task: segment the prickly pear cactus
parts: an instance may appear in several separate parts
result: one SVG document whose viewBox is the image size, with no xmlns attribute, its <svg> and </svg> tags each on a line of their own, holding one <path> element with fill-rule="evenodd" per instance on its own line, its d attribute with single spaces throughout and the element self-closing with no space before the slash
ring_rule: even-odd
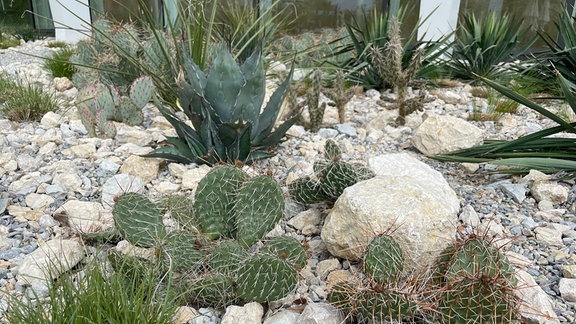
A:
<svg viewBox="0 0 576 324">
<path fill-rule="evenodd" d="M 205 235 L 210 239 L 216 239 L 220 237 L 231 237 L 231 233 L 235 229 L 236 223 L 233 213 L 237 197 L 238 192 L 241 186 L 248 177 L 248 175 L 240 169 L 232 166 L 218 166 L 209 171 L 203 179 L 199 182 L 195 195 L 194 208 L 196 212 L 196 217 Z"/>
<path fill-rule="evenodd" d="M 175 231 L 168 234 L 162 242 L 162 249 L 165 263 L 173 269 L 177 271 L 188 271 L 198 269 L 205 257 L 205 252 L 198 249 L 197 244 L 198 238 L 186 231 Z"/>
<path fill-rule="evenodd" d="M 233 212 L 234 212 L 236 224 L 236 238 L 241 245 L 247 248 L 251 246 L 257 241 L 261 239 L 267 233 L 272 230 L 282 217 L 285 206 L 282 190 L 276 181 L 270 176 L 263 175 L 252 178 L 244 182 L 237 194 Z"/>
<path fill-rule="evenodd" d="M 318 177 L 320 180 L 320 184 L 326 195 L 333 199 L 337 199 L 347 187 L 351 186 L 359 182 L 370 178 L 375 175 L 366 168 L 361 169 L 358 167 L 342 161 L 336 161 L 328 164 L 320 173 Z"/>
<path fill-rule="evenodd" d="M 215 272 L 203 275 L 186 279 L 184 285 L 186 287 L 185 292 L 185 297 L 188 302 L 192 304 L 209 305 L 216 308 L 225 306 L 234 303 L 237 299 L 235 284 L 233 278 L 227 275 Z"/>
<path fill-rule="evenodd" d="M 477 323 L 513 323 L 517 318 L 517 301 L 512 290 L 504 285 L 500 282 L 491 280 L 487 278 L 461 278 L 460 280 L 448 285 L 440 297 L 437 308 L 435 312 L 435 320 L 442 323 L 458 324 Z"/>
<path fill-rule="evenodd" d="M 309 177 L 304 177 L 306 178 L 301 178 L 294 181 L 288 185 L 288 189 L 289 193 L 293 200 L 305 204 L 312 204 L 319 203 L 327 199 L 328 197 L 324 192 L 320 184 L 315 180 L 310 179 Z"/>
<path fill-rule="evenodd" d="M 341 161 L 341 151 L 337 144 L 332 140 L 328 140 L 325 144 L 324 159 L 315 162 L 313 167 L 317 180 L 307 177 L 299 179 L 291 183 L 288 187 L 289 193 L 294 200 L 305 204 L 319 203 L 325 201 L 335 201 L 342 193 L 344 189 L 358 182 L 374 177 L 374 172 L 362 164 L 357 164 Z"/>
<path fill-rule="evenodd" d="M 324 154 L 325 160 L 335 162 L 340 160 L 341 158 L 341 152 L 340 148 L 337 143 L 330 139 L 326 141 L 324 148 Z"/>
<path fill-rule="evenodd" d="M 286 236 L 276 236 L 278 237 L 273 237 L 266 241 L 262 249 L 262 252 L 268 254 L 273 255 L 294 265 L 297 269 L 301 269 L 305 266 L 307 259 L 306 252 L 298 240 L 292 237 Z"/>
<path fill-rule="evenodd" d="M 158 207 L 143 195 L 136 193 L 126 193 L 118 198 L 118 200 L 112 212 L 115 224 L 122 237 L 134 245 L 144 247 L 151 247 L 157 245 L 166 234 L 165 228 L 163 222 L 163 217 Z"/>
<path fill-rule="evenodd" d="M 296 288 L 298 273 L 294 266 L 287 262 L 271 255 L 257 255 L 252 257 L 242 264 L 238 270 L 237 285 L 237 292 L 240 299 L 245 301 L 268 302 L 278 300 L 284 297 Z"/>
<path fill-rule="evenodd" d="M 168 212 L 171 218 L 177 221 L 177 222 L 182 228 L 192 232 L 197 232 L 197 226 L 194 214 L 193 204 L 190 198 L 182 195 L 168 195 L 159 200 L 159 205 L 163 211 Z"/>
<path fill-rule="evenodd" d="M 238 267 L 241 264 L 250 257 L 249 253 L 234 239 L 221 241 L 217 246 L 215 246 L 212 250 L 209 257 L 209 265 L 211 269 L 220 273 L 231 275 L 235 274 Z"/>
<path fill-rule="evenodd" d="M 413 322 L 417 308 L 416 302 L 411 299 L 409 295 L 396 290 L 394 287 L 381 287 L 382 291 L 370 290 L 365 290 L 359 293 L 358 298 L 356 315 L 359 322 L 386 323 L 402 323 L 404 319 L 409 322 Z"/>
<path fill-rule="evenodd" d="M 398 243 L 389 235 L 382 235 L 374 238 L 368 245 L 364 259 L 364 271 L 376 284 L 390 284 L 397 281 L 400 277 L 403 269 L 403 261 L 404 263 L 403 253 Z"/>
</svg>

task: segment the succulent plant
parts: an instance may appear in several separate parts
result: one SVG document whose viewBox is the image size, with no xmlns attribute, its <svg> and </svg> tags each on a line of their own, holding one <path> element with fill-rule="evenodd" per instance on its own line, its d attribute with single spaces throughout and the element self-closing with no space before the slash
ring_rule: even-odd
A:
<svg viewBox="0 0 576 324">
<path fill-rule="evenodd" d="M 356 282 L 340 282 L 332 287 L 329 299 L 335 306 L 347 312 L 359 322 L 400 322 L 404 320 L 413 321 L 418 318 L 427 323 L 510 323 L 517 319 L 518 298 L 513 294 L 516 283 L 513 269 L 503 254 L 487 239 L 474 235 L 463 240 L 457 241 L 442 252 L 432 268 L 433 275 L 429 276 L 429 271 L 423 270 L 424 276 L 415 275 L 409 276 L 402 274 L 403 264 L 402 250 L 390 235 L 383 234 L 375 237 L 368 245 L 363 261 L 365 277 L 359 276 Z"/>
<path fill-rule="evenodd" d="M 294 266 L 288 262 L 277 257 L 269 255 L 255 255 L 250 258 L 241 265 L 238 270 L 237 285 L 237 291 L 239 298 L 246 301 L 267 302 L 278 300 L 284 297 L 296 287 L 298 273 Z"/>
<path fill-rule="evenodd" d="M 380 235 L 372 239 L 367 248 L 364 258 L 364 271 L 369 278 L 379 285 L 383 285 L 390 284 L 399 280 L 403 269 L 404 260 L 402 251 L 398 243 L 389 235 Z"/>
<path fill-rule="evenodd" d="M 197 244 L 199 238 L 186 231 L 173 231 L 165 236 L 161 243 L 164 261 L 168 266 L 172 266 L 175 271 L 192 271 L 198 268 L 202 265 L 205 258 L 205 252 L 198 249 Z"/>
<path fill-rule="evenodd" d="M 217 272 L 229 275 L 235 275 L 239 265 L 249 258 L 250 254 L 234 239 L 223 240 L 211 250 L 208 258 L 208 262 L 211 269 Z"/>
<path fill-rule="evenodd" d="M 346 105 L 354 95 L 355 91 L 354 87 L 346 88 L 346 84 L 345 75 L 342 70 L 338 70 L 335 75 L 335 79 L 333 83 L 331 88 L 324 89 L 323 92 L 329 99 L 333 101 L 337 109 L 339 118 L 339 123 L 345 123 L 346 120 L 345 115 L 345 107 Z"/>
<path fill-rule="evenodd" d="M 118 200 L 115 205 L 112 212 L 116 227 L 122 236 L 131 243 L 136 246 L 149 247 L 156 246 L 166 235 L 165 227 L 163 223 L 163 217 L 158 207 L 146 197 L 137 193 L 127 193 L 118 197 Z"/>
<path fill-rule="evenodd" d="M 306 252 L 298 240 L 292 237 L 286 236 L 277 236 L 271 238 L 267 240 L 262 248 L 262 253 L 273 255 L 281 259 L 285 260 L 289 263 L 294 265 L 297 269 L 301 269 L 306 265 L 307 257 Z"/>
<path fill-rule="evenodd" d="M 272 95 L 263 110 L 261 109 L 265 93 L 265 75 L 262 54 L 258 51 L 253 53 L 242 65 L 238 65 L 226 47 L 222 46 L 214 60 L 207 75 L 190 58 L 183 63 L 183 69 L 178 78 L 180 107 L 193 124 L 192 128 L 167 109 L 161 107 L 161 112 L 174 127 L 178 136 L 166 139 L 172 145 L 158 148 L 145 156 L 164 158 L 183 163 L 200 163 L 213 164 L 219 162 L 227 162 L 234 163 L 239 160 L 246 163 L 271 156 L 269 149 L 277 145 L 290 127 L 296 122 L 297 115 L 274 128 L 291 79 L 292 71 Z"/>
<path fill-rule="evenodd" d="M 93 84 L 87 85 L 79 91 L 77 108 L 82 122 L 86 128 L 90 136 L 96 136 L 99 134 L 111 138 L 116 135 L 116 129 L 112 121 L 123 122 L 132 126 L 141 124 L 143 121 L 142 109 L 152 98 L 154 91 L 153 83 L 149 77 L 142 77 L 135 80 L 131 85 L 129 91 L 129 96 L 121 96 L 115 87 L 109 87 L 100 82 Z"/>
<path fill-rule="evenodd" d="M 251 246 L 259 240 L 275 226 L 282 217 L 285 206 L 283 194 L 281 189 L 275 180 L 271 176 L 264 175 L 251 178 L 244 182 L 237 194 L 234 209 L 234 216 L 236 224 L 235 231 L 236 238 L 241 245 L 247 248 Z"/>
<path fill-rule="evenodd" d="M 236 291 L 234 278 L 224 274 L 215 272 L 203 274 L 203 275 L 187 278 L 183 281 L 185 296 L 187 301 L 193 304 L 206 305 L 210 305 L 214 307 L 224 307 L 229 304 L 233 303 L 238 300 Z"/>
<path fill-rule="evenodd" d="M 208 238 L 213 239 L 221 237 L 231 237 L 236 224 L 233 212 L 238 191 L 248 176 L 241 169 L 231 166 L 222 165 L 211 169 L 206 176 L 201 179 L 196 190 L 195 197 L 194 208 L 196 212 L 196 217 L 204 233 Z"/>
<path fill-rule="evenodd" d="M 327 140 L 325 146 L 325 160 L 317 161 L 314 165 L 315 179 L 308 177 L 297 179 L 288 186 L 289 192 L 292 198 L 296 201 L 306 204 L 319 203 L 325 201 L 334 201 L 341 195 L 345 188 L 353 185 L 358 182 L 372 178 L 375 173 L 362 164 L 356 164 L 340 161 L 341 153 L 336 143 L 331 140 Z"/>
<path fill-rule="evenodd" d="M 505 255 L 500 252 L 490 241 L 480 236 L 472 235 L 472 236 L 456 242 L 444 250 L 436 263 L 435 284 L 440 286 L 441 293 L 435 313 L 437 320 L 448 323 L 508 323 L 517 317 L 517 300 L 513 292 L 517 282 L 514 269 Z"/>
<path fill-rule="evenodd" d="M 288 102 L 290 111 L 288 115 L 291 116 L 298 116 L 298 122 L 312 131 L 318 131 L 322 123 L 326 106 L 326 103 L 320 103 L 320 96 L 322 88 L 322 81 L 321 77 L 322 73 L 319 69 L 316 69 L 311 72 L 310 85 L 306 92 L 306 96 L 304 101 L 298 102 L 296 92 L 294 88 L 290 89 L 288 96 L 289 100 Z M 304 120 L 300 114 L 305 107 L 307 108 L 309 115 L 309 121 Z"/>
</svg>

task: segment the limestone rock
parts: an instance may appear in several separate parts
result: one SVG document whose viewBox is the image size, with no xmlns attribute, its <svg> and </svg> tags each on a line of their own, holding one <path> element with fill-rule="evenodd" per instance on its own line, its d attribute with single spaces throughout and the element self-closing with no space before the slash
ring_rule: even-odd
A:
<svg viewBox="0 0 576 324">
<path fill-rule="evenodd" d="M 57 91 L 62 92 L 69 89 L 73 88 L 73 83 L 66 77 L 55 77 L 53 80 L 54 87 Z"/>
<path fill-rule="evenodd" d="M 115 175 L 107 180 L 102 187 L 102 195 L 101 202 L 105 209 L 112 209 L 115 203 L 114 201 L 114 197 L 129 192 L 141 192 L 145 186 L 141 178 L 126 174 L 119 174 Z"/>
<path fill-rule="evenodd" d="M 536 282 L 532 276 L 527 272 L 523 270 L 517 270 L 516 275 L 519 280 L 518 288 L 515 292 L 516 296 L 525 302 L 520 303 L 519 313 L 521 318 L 521 323 L 536 324 L 559 324 L 560 322 L 552 306 L 552 303 L 549 297 Z"/>
<path fill-rule="evenodd" d="M 135 155 L 132 155 L 125 160 L 121 168 L 120 167 L 120 172 L 132 175 L 140 178 L 145 182 L 149 182 L 157 178 L 159 169 L 162 159 L 150 158 L 146 158 Z"/>
<path fill-rule="evenodd" d="M 576 279 L 565 278 L 561 278 L 559 284 L 559 290 L 562 297 L 563 298 L 567 301 L 572 302 L 576 302 Z"/>
<path fill-rule="evenodd" d="M 457 221 L 457 215 L 460 203 L 455 193 L 440 173 L 405 153 L 378 156 L 369 160 L 369 166 L 377 173 L 376 177 L 356 184 L 345 189 L 326 218 L 321 236 L 328 250 L 336 256 L 357 261 L 362 256 L 362 251 L 373 237 L 382 233 L 389 232 L 404 249 L 407 269 L 430 264 L 437 255 L 453 239 L 455 231 L 454 225 Z"/>
<path fill-rule="evenodd" d="M 445 116 L 431 115 L 420 126 L 412 139 L 412 144 L 421 152 L 426 155 L 433 155 L 445 153 L 455 150 L 473 147 L 483 142 L 483 133 L 481 129 L 462 119 L 450 116 Z"/>
<path fill-rule="evenodd" d="M 305 324 L 339 324 L 344 322 L 344 319 L 342 315 L 333 305 L 325 303 L 309 303 L 304 310 L 298 319 L 296 323 Z"/>
<path fill-rule="evenodd" d="M 300 315 L 300 314 L 297 313 L 289 310 L 283 310 L 271 316 L 270 316 L 264 320 L 263 324 L 295 324 L 299 323 L 297 321 Z"/>
<path fill-rule="evenodd" d="M 248 303 L 241 307 L 232 305 L 227 307 L 224 315 L 222 318 L 221 324 L 235 324 L 239 323 L 252 324 L 261 324 L 264 313 L 263 307 L 258 303 L 252 302 Z"/>
<path fill-rule="evenodd" d="M 44 244 L 34 251 L 25 257 L 22 263 L 18 268 L 18 272 L 17 279 L 24 282 L 25 284 L 40 283 L 47 280 L 56 278 L 61 274 L 69 270 L 84 258 L 84 251 L 82 245 L 76 240 L 52 239 Z"/>
<path fill-rule="evenodd" d="M 548 200 L 555 204 L 561 204 L 566 202 L 568 197 L 568 188 L 557 183 L 549 181 L 539 181 L 534 183 L 531 189 L 531 193 L 534 198 L 538 201 Z"/>
<path fill-rule="evenodd" d="M 41 125 L 46 127 L 51 128 L 59 127 L 63 120 L 62 116 L 54 112 L 47 112 L 42 118 L 40 122 Z"/>
<path fill-rule="evenodd" d="M 195 189 L 202 178 L 210 171 L 210 167 L 205 165 L 201 165 L 191 170 L 186 170 L 182 175 L 182 189 Z"/>
<path fill-rule="evenodd" d="M 75 200 L 68 201 L 57 210 L 56 209 L 55 214 L 64 214 L 71 228 L 81 233 L 94 233 L 103 231 L 113 227 L 113 219 L 110 211 L 104 209 L 100 203 L 96 202 L 81 201 Z"/>
<path fill-rule="evenodd" d="M 178 307 L 172 319 L 172 323 L 175 324 L 187 324 L 190 320 L 195 318 L 199 316 L 199 314 L 194 308 L 186 306 L 182 306 Z"/>
</svg>

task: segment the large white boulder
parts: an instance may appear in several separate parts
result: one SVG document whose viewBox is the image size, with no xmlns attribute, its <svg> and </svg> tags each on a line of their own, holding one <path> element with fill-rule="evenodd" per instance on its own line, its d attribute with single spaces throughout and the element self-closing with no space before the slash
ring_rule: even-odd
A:
<svg viewBox="0 0 576 324">
<path fill-rule="evenodd" d="M 481 129 L 462 119 L 456 117 L 448 116 L 431 115 L 420 125 L 412 139 L 412 144 L 421 152 L 426 155 L 435 155 L 449 152 L 455 150 L 469 148 L 483 143 L 483 134 Z"/>
<path fill-rule="evenodd" d="M 345 189 L 326 218 L 321 236 L 327 248 L 333 255 L 355 261 L 362 257 L 364 249 L 374 236 L 384 233 L 390 233 L 404 250 L 406 268 L 411 269 L 431 263 L 437 256 L 453 239 L 459 208 L 459 200 L 442 175 L 425 164 L 407 154 L 402 153 L 384 155 L 370 159 L 369 166 L 377 173 L 376 177 L 356 184 Z"/>
</svg>

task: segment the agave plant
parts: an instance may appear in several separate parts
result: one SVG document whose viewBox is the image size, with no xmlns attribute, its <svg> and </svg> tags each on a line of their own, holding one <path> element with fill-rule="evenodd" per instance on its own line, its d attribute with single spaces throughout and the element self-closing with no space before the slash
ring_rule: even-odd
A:
<svg viewBox="0 0 576 324">
<path fill-rule="evenodd" d="M 566 79 L 576 83 L 576 31 L 575 22 L 576 20 L 565 8 L 560 14 L 558 18 L 555 22 L 556 29 L 558 33 L 558 39 L 555 35 L 545 34 L 540 34 L 540 36 L 547 45 L 550 51 L 543 55 L 540 59 L 541 61 L 548 60 L 554 62 L 554 65 Z M 562 42 L 558 41 L 559 38 Z M 550 65 L 544 65 L 545 67 Z"/>
<path fill-rule="evenodd" d="M 486 84 L 506 96 L 552 120 L 559 125 L 524 136 L 512 141 L 494 140 L 487 141 L 482 145 L 466 149 L 450 152 L 442 155 L 432 156 L 438 160 L 445 161 L 478 163 L 487 162 L 498 165 L 505 165 L 513 168 L 501 172 L 514 173 L 525 173 L 532 169 L 548 173 L 553 173 L 562 171 L 572 175 L 576 174 L 576 139 L 572 137 L 561 136 L 561 133 L 576 134 L 576 124 L 568 122 L 544 107 L 517 93 L 491 80 L 480 78 Z M 576 86 L 563 77 L 560 72 L 556 71 L 559 85 L 572 111 L 576 112 L 576 97 L 574 91 Z"/>
<path fill-rule="evenodd" d="M 292 71 L 273 94 L 263 110 L 261 110 L 265 94 L 265 74 L 262 53 L 258 51 L 254 52 L 242 65 L 238 64 L 226 47 L 222 45 L 207 74 L 190 59 L 185 59 L 183 66 L 178 78 L 178 106 L 190 120 L 192 127 L 180 119 L 172 112 L 167 109 L 161 108 L 163 114 L 176 130 L 178 137 L 167 137 L 167 142 L 172 145 L 157 148 L 145 156 L 158 157 L 182 163 L 200 163 L 213 164 L 219 162 L 234 163 L 238 161 L 249 163 L 255 160 L 272 156 L 271 148 L 278 144 L 287 131 L 297 121 L 297 116 L 292 117 L 274 129 L 277 118 L 291 80 Z"/>
</svg>

